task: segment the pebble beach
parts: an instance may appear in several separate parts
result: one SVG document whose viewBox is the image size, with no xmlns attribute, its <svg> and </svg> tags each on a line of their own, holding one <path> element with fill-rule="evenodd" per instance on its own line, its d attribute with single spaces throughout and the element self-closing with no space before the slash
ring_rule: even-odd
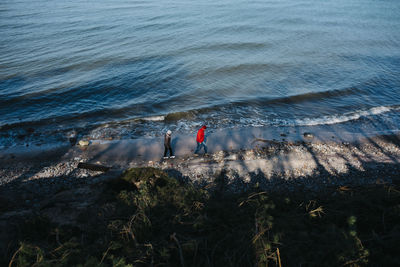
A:
<svg viewBox="0 0 400 267">
<path fill-rule="evenodd" d="M 336 141 L 322 141 L 311 133 L 306 133 L 301 140 L 289 141 L 268 140 L 257 138 L 249 142 L 251 147 L 243 143 L 232 149 L 219 150 L 211 145 L 209 154 L 194 155 L 190 148 L 194 148 L 192 139 L 180 136 L 178 139 L 189 142 L 183 151 L 177 150 L 178 156 L 173 159 L 162 159 L 162 144 L 160 140 L 147 140 L 130 144 L 120 140 L 106 145 L 93 142 L 86 146 L 77 144 L 47 151 L 17 154 L 2 154 L 0 169 L 0 189 L 4 194 L 19 191 L 30 194 L 45 196 L 49 193 L 69 188 L 95 184 L 119 175 L 126 169 L 136 167 L 152 167 L 164 170 L 177 179 L 202 187 L 206 187 L 214 182 L 215 178 L 223 174 L 230 189 L 235 192 L 243 191 L 256 185 L 265 190 L 294 190 L 299 187 L 314 191 L 318 191 L 328 186 L 339 186 L 376 183 L 391 183 L 393 178 L 399 176 L 400 146 L 399 135 L 384 135 L 360 139 L 352 142 Z M 101 166 L 111 167 L 109 171 L 94 171 L 78 167 L 78 163 L 89 163 Z M 137 155 L 139 150 L 146 154 L 147 149 L 151 151 L 149 158 Z"/>
<path fill-rule="evenodd" d="M 251 147 L 235 149 L 220 150 L 210 147 L 210 154 L 196 156 L 192 153 L 178 154 L 176 158 L 161 159 L 163 147 L 155 140 L 151 142 L 154 146 L 146 146 L 149 140 L 129 145 L 125 142 L 118 141 L 107 145 L 90 142 L 83 145 L 75 144 L 52 150 L 18 154 L 2 154 L 0 164 L 0 239 L 6 244 L 15 238 L 13 231 L 7 231 L 24 222 L 25 218 L 43 216 L 58 225 L 80 225 L 80 217 L 88 211 L 98 208 L 102 193 L 107 187 L 108 182 L 119 177 L 129 168 L 148 167 L 160 169 L 183 184 L 190 184 L 197 188 L 223 194 L 239 196 L 243 193 L 254 191 L 277 193 L 283 196 L 299 193 L 311 196 L 331 195 L 343 191 L 380 186 L 395 189 L 399 182 L 400 135 L 382 135 L 351 142 L 335 141 L 321 142 L 317 135 L 309 133 L 302 136 L 304 140 L 290 141 L 279 141 L 256 138 Z M 150 148 L 159 159 L 150 159 L 137 156 L 137 147 L 143 146 L 140 154 Z M 81 166 L 101 167 L 103 171 L 89 170 Z M 107 204 L 102 208 L 107 209 Z"/>
</svg>

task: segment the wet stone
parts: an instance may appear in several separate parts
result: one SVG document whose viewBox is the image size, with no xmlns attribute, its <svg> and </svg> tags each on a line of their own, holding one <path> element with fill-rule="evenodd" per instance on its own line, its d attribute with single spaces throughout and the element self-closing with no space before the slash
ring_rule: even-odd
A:
<svg viewBox="0 0 400 267">
<path fill-rule="evenodd" d="M 89 145 L 89 141 L 85 140 L 80 140 L 78 144 L 80 145 L 78 146 L 88 146 Z"/>
<path fill-rule="evenodd" d="M 303 132 L 303 136 L 306 138 L 312 138 L 315 136 L 313 134 L 309 132 L 305 132 L 304 134 Z"/>
</svg>

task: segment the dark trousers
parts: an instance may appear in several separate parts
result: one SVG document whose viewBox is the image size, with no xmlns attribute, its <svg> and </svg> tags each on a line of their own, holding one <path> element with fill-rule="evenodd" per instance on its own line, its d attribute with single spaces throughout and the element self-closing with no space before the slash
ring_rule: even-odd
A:
<svg viewBox="0 0 400 267">
<path fill-rule="evenodd" d="M 168 156 L 167 155 L 168 149 L 171 157 L 172 155 L 173 157 L 173 152 L 171 146 L 164 145 L 166 146 L 164 146 L 165 148 L 164 153 L 164 157 Z"/>
<path fill-rule="evenodd" d="M 199 154 L 198 153 L 202 148 L 204 148 L 204 152 L 207 153 L 207 147 L 204 142 L 201 143 L 197 142 L 197 147 L 195 151 L 195 154 Z"/>
</svg>

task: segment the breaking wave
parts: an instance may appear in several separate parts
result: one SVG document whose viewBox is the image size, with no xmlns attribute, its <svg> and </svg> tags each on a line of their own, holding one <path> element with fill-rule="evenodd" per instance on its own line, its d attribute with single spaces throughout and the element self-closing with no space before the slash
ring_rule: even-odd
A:
<svg viewBox="0 0 400 267">
<path fill-rule="evenodd" d="M 392 107 L 382 106 L 380 107 L 376 107 L 366 110 L 360 110 L 340 115 L 325 116 L 318 118 L 307 118 L 295 120 L 294 124 L 297 126 L 306 126 L 327 125 L 336 124 L 351 121 L 357 120 L 363 117 L 378 115 L 389 112 L 395 110 L 400 110 L 400 107 Z"/>
</svg>

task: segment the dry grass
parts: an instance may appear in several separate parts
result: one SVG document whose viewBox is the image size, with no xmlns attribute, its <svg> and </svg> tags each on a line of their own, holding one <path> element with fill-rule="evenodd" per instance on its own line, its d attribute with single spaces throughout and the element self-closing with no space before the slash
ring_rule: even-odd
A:
<svg viewBox="0 0 400 267">
<path fill-rule="evenodd" d="M 223 186 L 217 185 L 209 190 L 198 189 L 189 184 L 181 184 L 160 170 L 149 168 L 127 170 L 123 176 L 105 185 L 103 194 L 97 206 L 84 211 L 84 227 L 63 227 L 51 224 L 47 219 L 27 220 L 19 229 L 17 240 L 22 242 L 1 262 L 10 266 L 72 266 L 76 265 L 89 266 L 275 266 L 389 266 L 400 265 L 400 258 L 397 251 L 400 239 L 400 191 L 397 185 L 382 185 L 354 188 L 348 186 L 329 189 L 320 194 L 309 194 L 305 192 L 278 194 L 263 192 L 256 189 L 244 194 L 222 194 Z M 114 208 L 105 215 L 103 211 L 110 206 Z M 223 183 L 225 179 L 219 178 L 217 182 Z"/>
</svg>

